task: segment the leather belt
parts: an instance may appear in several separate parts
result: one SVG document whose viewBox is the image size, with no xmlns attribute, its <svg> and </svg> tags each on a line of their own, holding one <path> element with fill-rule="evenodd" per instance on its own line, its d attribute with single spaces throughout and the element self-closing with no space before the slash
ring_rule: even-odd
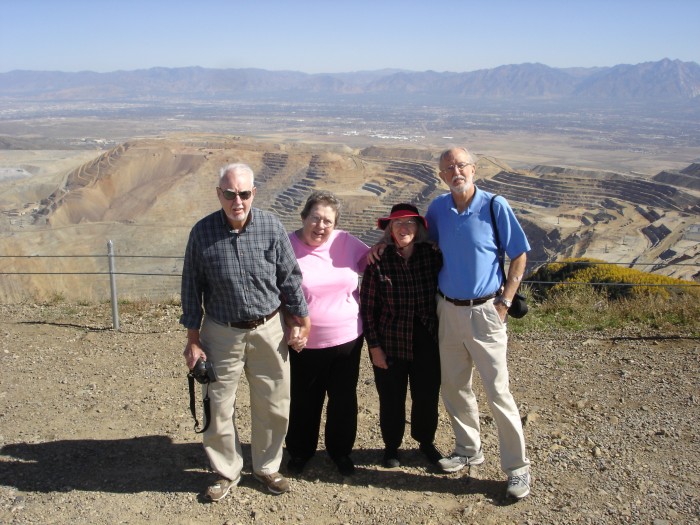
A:
<svg viewBox="0 0 700 525">
<path fill-rule="evenodd" d="M 455 305 L 460 306 L 475 306 L 483 304 L 497 296 L 496 293 L 486 296 L 480 298 L 465 300 L 454 299 L 446 296 L 439 290 L 438 291 L 439 295 L 449 302 Z"/>
<path fill-rule="evenodd" d="M 232 322 L 223 323 L 227 325 L 227 326 L 243 330 L 248 330 L 256 328 L 261 325 L 272 319 L 278 312 L 280 308 L 276 308 L 273 312 L 266 316 L 262 318 L 250 321 Z"/>
</svg>

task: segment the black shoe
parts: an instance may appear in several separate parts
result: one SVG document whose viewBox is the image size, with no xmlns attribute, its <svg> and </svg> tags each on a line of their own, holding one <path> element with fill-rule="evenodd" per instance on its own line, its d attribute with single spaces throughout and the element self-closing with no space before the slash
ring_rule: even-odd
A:
<svg viewBox="0 0 700 525">
<path fill-rule="evenodd" d="M 298 457 L 292 457 L 287 464 L 287 472 L 298 475 L 302 473 L 308 460 L 309 459 Z"/>
<path fill-rule="evenodd" d="M 400 466 L 400 463 L 398 455 L 398 449 L 385 449 L 383 461 L 383 466 L 386 468 L 396 468 Z"/>
<path fill-rule="evenodd" d="M 421 443 L 419 446 L 420 451 L 425 455 L 429 462 L 436 464 L 443 458 L 443 456 L 432 443 Z"/>
<path fill-rule="evenodd" d="M 344 476 L 349 476 L 355 473 L 355 467 L 353 462 L 349 456 L 340 456 L 332 458 L 336 465 L 340 474 Z"/>
</svg>

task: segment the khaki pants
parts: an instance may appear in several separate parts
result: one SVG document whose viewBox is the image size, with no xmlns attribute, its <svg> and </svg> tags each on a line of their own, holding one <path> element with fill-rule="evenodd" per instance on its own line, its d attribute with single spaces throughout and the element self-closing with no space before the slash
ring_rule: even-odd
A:
<svg viewBox="0 0 700 525">
<path fill-rule="evenodd" d="M 473 366 L 479 372 L 494 419 L 497 425 L 502 469 L 508 476 L 519 475 L 529 471 L 529 460 L 526 456 L 524 436 L 519 411 L 509 389 L 509 380 L 507 366 L 507 333 L 505 324 L 501 321 L 491 299 L 482 305 L 470 307 L 454 305 L 439 296 L 437 305 L 439 320 L 439 341 L 441 368 L 441 394 L 453 428 L 456 442 L 454 452 L 460 455 L 472 456 L 481 448 L 479 414 L 476 396 L 472 389 Z"/>
<path fill-rule="evenodd" d="M 243 464 L 241 447 L 235 423 L 235 404 L 238 385 L 241 374 L 244 370 L 250 387 L 251 428 L 251 449 L 253 472 L 260 474 L 271 474 L 279 471 L 282 458 L 284 438 L 287 430 L 290 398 L 288 348 L 284 336 L 279 314 L 256 329 L 244 330 L 228 327 L 205 317 L 200 334 L 201 343 L 209 361 L 214 363 L 218 381 L 208 384 L 212 422 L 203 436 L 203 444 L 213 470 L 228 479 L 235 480 L 239 478 Z"/>
</svg>

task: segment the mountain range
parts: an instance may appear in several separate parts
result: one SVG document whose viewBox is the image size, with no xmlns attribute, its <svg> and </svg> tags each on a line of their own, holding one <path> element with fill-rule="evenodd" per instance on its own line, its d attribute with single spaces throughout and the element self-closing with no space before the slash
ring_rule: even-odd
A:
<svg viewBox="0 0 700 525">
<path fill-rule="evenodd" d="M 17 70 L 0 74 L 0 100 L 74 101 L 167 100 L 182 98 L 187 100 L 256 99 L 344 98 L 369 96 L 392 97 L 438 97 L 451 99 L 532 100 L 623 101 L 687 102 L 696 103 L 700 98 L 700 67 L 697 63 L 665 59 L 655 62 L 592 68 L 555 68 L 536 63 L 509 65 L 463 73 L 430 71 L 420 72 L 385 70 L 330 74 L 309 74 L 291 71 L 271 71 L 259 69 L 210 69 L 198 67 L 160 68 L 102 73 L 86 71 L 82 72 L 35 71 Z"/>
</svg>

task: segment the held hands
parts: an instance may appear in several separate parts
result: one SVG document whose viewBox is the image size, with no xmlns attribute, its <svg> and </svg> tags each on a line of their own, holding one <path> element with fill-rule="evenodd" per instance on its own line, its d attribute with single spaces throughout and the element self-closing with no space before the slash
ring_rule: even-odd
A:
<svg viewBox="0 0 700 525">
<path fill-rule="evenodd" d="M 298 326 L 295 326 L 290 329 L 290 332 L 287 343 L 291 348 L 298 352 L 302 351 L 305 346 L 307 342 L 308 338 L 302 336 L 302 327 Z"/>
<path fill-rule="evenodd" d="M 298 352 L 301 352 L 305 347 L 307 343 L 310 330 L 310 322 L 309 317 L 300 317 L 289 314 L 284 316 L 285 322 L 289 329 L 289 334 L 287 344 L 293 349 Z"/>
<path fill-rule="evenodd" d="M 370 350 L 371 361 L 375 367 L 384 369 L 388 369 L 388 365 L 385 352 L 379 347 L 371 347 Z"/>
</svg>

